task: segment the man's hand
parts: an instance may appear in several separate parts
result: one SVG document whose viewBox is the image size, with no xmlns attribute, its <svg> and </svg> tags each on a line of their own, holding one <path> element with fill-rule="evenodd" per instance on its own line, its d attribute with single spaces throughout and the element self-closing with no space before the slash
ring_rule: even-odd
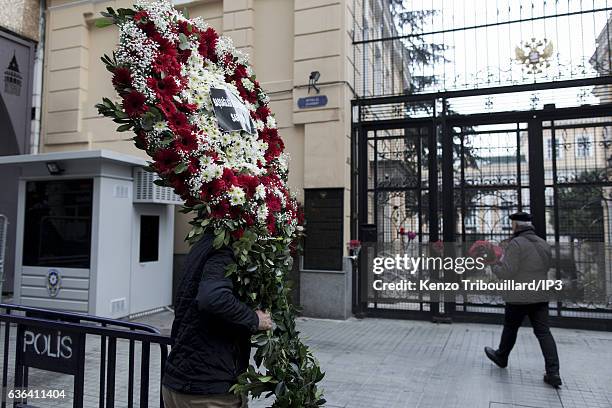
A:
<svg viewBox="0 0 612 408">
<path fill-rule="evenodd" d="M 259 324 L 258 329 L 261 331 L 266 331 L 272 329 L 272 326 L 273 328 L 271 316 L 269 312 L 265 312 L 260 310 L 255 311 L 257 315 L 259 320 Z"/>
</svg>

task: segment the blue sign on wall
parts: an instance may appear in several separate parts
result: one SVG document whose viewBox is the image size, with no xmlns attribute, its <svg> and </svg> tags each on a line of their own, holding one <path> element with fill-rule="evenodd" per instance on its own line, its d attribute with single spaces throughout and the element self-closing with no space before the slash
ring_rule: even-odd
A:
<svg viewBox="0 0 612 408">
<path fill-rule="evenodd" d="M 298 107 L 301 109 L 317 107 L 321 107 L 327 105 L 328 99 L 326 95 L 315 95 L 313 96 L 304 97 L 298 99 Z"/>
</svg>

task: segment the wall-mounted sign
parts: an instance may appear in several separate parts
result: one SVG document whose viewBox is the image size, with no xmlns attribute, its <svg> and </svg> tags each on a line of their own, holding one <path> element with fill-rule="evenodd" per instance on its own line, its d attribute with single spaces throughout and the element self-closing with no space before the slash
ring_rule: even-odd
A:
<svg viewBox="0 0 612 408">
<path fill-rule="evenodd" d="M 2 143 L 0 143 L 0 155 L 14 155 L 28 153 L 31 127 L 32 79 L 35 43 L 17 37 L 0 30 L 0 129 L 2 129 Z"/>
<path fill-rule="evenodd" d="M 17 96 L 21 95 L 22 82 L 23 78 L 19 68 L 19 64 L 18 64 L 15 51 L 14 50 L 13 56 L 6 69 L 4 72 L 5 92 Z"/>
<path fill-rule="evenodd" d="M 320 107 L 327 105 L 328 99 L 326 95 L 315 95 L 311 96 L 299 98 L 297 102 L 300 109 Z"/>
<path fill-rule="evenodd" d="M 49 269 L 47 273 L 47 277 L 46 281 L 47 291 L 50 297 L 56 297 L 61 288 L 61 275 L 59 269 Z"/>
<path fill-rule="evenodd" d="M 76 332 L 69 331 L 36 327 L 20 326 L 19 334 L 21 338 L 22 347 L 20 351 L 22 352 L 21 361 L 23 365 L 43 370 L 68 374 L 77 375 L 79 368 L 79 364 L 83 358 L 82 353 L 84 349 L 84 334 Z"/>
<path fill-rule="evenodd" d="M 242 130 L 250 134 L 255 134 L 256 130 L 248 109 L 241 100 L 232 93 L 225 89 L 219 88 L 210 88 L 210 94 L 216 119 L 217 119 L 220 130 L 224 132 L 238 131 Z"/>
</svg>

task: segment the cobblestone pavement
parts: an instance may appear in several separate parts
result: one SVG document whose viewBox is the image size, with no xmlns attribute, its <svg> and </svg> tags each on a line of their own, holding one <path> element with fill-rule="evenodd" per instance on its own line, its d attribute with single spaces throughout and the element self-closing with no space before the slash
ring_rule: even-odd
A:
<svg viewBox="0 0 612 408">
<path fill-rule="evenodd" d="M 501 326 L 477 324 L 435 324 L 417 321 L 373 319 L 338 321 L 300 318 L 298 324 L 303 336 L 314 351 L 326 373 L 323 385 L 329 407 L 374 408 L 418 407 L 427 408 L 612 408 L 612 333 L 562 329 L 552 329 L 559 348 L 564 386 L 558 391 L 542 383 L 543 361 L 537 341 L 528 327 L 522 328 L 507 369 L 499 369 L 485 358 L 482 349 L 485 345 L 496 345 L 501 331 Z M 92 338 L 87 347 L 85 403 L 87 407 L 98 407 L 100 340 Z M 71 389 L 71 377 L 32 370 L 30 377 L 30 388 Z M 127 343 L 120 342 L 118 346 L 117 407 L 127 407 Z M 159 353 L 152 349 L 150 407 L 159 406 Z M 158 326 L 166 333 L 171 325 L 172 313 L 165 312 L 138 320 Z M 34 405 L 42 407 L 71 407 L 69 394 L 64 401 L 31 401 Z M 270 406 L 270 401 L 258 400 L 249 405 L 253 408 Z M 139 360 L 136 360 L 136 385 L 139 380 Z"/>
</svg>

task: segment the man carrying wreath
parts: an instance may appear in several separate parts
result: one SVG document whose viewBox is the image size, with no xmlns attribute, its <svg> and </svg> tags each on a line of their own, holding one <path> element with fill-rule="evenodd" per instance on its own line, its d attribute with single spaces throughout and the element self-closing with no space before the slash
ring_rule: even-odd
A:
<svg viewBox="0 0 612 408">
<path fill-rule="evenodd" d="M 227 266 L 234 262 L 232 249 L 228 247 L 213 248 L 213 234 L 207 234 L 193 245 L 185 261 L 184 273 L 177 295 L 174 321 L 172 327 L 171 336 L 175 342 L 165 365 L 162 392 L 166 408 L 242 408 L 247 406 L 246 398 L 230 393 L 230 389 L 237 381 L 237 377 L 246 370 L 249 365 L 251 335 L 259 330 L 265 331 L 273 328 L 270 313 L 259 310 L 254 311 L 235 296 L 231 279 L 225 276 Z"/>
<path fill-rule="evenodd" d="M 503 369 L 507 366 L 510 353 L 516 341 L 518 331 L 525 316 L 529 317 L 534 333 L 538 340 L 544 357 L 546 373 L 543 378 L 546 383 L 556 388 L 561 386 L 562 382 L 559 374 L 559 362 L 555 340 L 550 332 L 548 319 L 549 313 L 549 306 L 547 297 L 535 293 L 526 294 L 506 300 L 504 326 L 498 350 L 485 346 L 485 353 L 489 359 Z M 541 238 L 537 235 L 531 222 L 532 218 L 530 214 L 525 212 L 518 212 L 509 216 L 512 221 L 513 236 L 507 245 L 504 255 L 492 268 L 494 274 L 501 279 L 510 279 L 520 282 L 546 279 L 552 260 L 551 247 Z"/>
</svg>

